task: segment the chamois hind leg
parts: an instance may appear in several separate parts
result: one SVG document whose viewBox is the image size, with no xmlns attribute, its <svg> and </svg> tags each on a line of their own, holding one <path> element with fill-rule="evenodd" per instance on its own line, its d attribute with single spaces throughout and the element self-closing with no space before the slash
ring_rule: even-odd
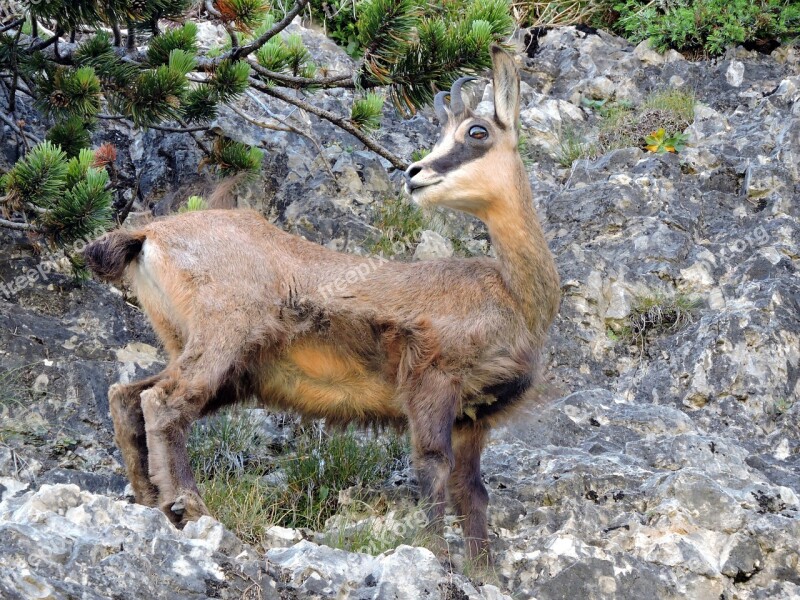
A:
<svg viewBox="0 0 800 600">
<path fill-rule="evenodd" d="M 451 434 L 454 420 L 455 406 L 458 399 L 459 389 L 453 377 L 434 368 L 429 368 L 421 374 L 415 383 L 407 405 L 407 410 L 412 441 L 412 458 L 419 482 L 422 502 L 428 513 L 428 530 L 439 542 L 443 537 L 443 525 L 446 502 L 447 483 L 454 463 L 451 441 Z"/>
<path fill-rule="evenodd" d="M 146 441 L 145 424 L 141 406 L 140 394 L 160 381 L 166 375 L 163 371 L 156 375 L 131 384 L 115 384 L 110 387 L 108 393 L 109 407 L 114 427 L 114 440 L 121 452 L 129 480 L 133 488 L 136 502 L 148 506 L 155 506 L 158 498 L 158 491 L 148 477 L 148 453 Z"/>
<path fill-rule="evenodd" d="M 448 490 L 455 509 L 462 520 L 461 525 L 466 547 L 467 559 L 485 564 L 490 562 L 487 521 L 488 494 L 481 477 L 480 458 L 489 431 L 479 423 L 471 423 L 467 425 L 457 426 L 453 432 L 453 443 L 455 466 L 450 476 Z"/>
<path fill-rule="evenodd" d="M 211 407 L 215 408 L 233 402 L 237 399 L 237 388 L 230 380 L 230 367 L 235 360 L 225 361 L 224 348 L 211 346 L 200 352 L 187 350 L 171 369 L 170 376 L 152 388 L 143 392 L 141 397 L 149 457 L 149 468 L 150 480 L 158 487 L 158 505 L 176 526 L 182 527 L 186 522 L 197 519 L 201 516 L 210 514 L 201 497 L 192 472 L 187 449 L 187 439 L 190 426 Z M 226 370 L 220 365 L 229 365 Z"/>
</svg>

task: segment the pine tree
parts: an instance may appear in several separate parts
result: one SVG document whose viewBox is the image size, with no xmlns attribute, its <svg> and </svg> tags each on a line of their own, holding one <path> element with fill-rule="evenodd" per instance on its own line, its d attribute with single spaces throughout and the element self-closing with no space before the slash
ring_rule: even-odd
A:
<svg viewBox="0 0 800 600">
<path fill-rule="evenodd" d="M 327 65 L 317 65 L 300 36 L 283 32 L 310 0 L 296 0 L 284 13 L 263 0 L 215 0 L 202 3 L 210 16 L 225 25 L 230 41 L 211 56 L 198 56 L 197 27 L 191 20 L 179 25 L 192 0 L 50 0 L 43 2 L 26 1 L 16 13 L 6 15 L 0 26 L 0 73 L 12 117 L 19 94 L 29 95 L 49 125 L 44 142 L 12 118 L 3 120 L 13 131 L 25 156 L 0 180 L 0 225 L 37 232 L 58 245 L 92 234 L 125 218 L 128 208 L 114 185 L 114 148 L 106 146 L 92 152 L 91 135 L 100 119 L 116 119 L 134 128 L 161 128 L 193 136 L 205 157 L 202 162 L 222 176 L 260 170 L 262 153 L 218 134 L 212 125 L 221 103 L 230 103 L 250 88 L 293 105 L 341 127 L 400 169 L 406 162 L 369 136 L 379 128 L 387 98 L 402 115 L 411 115 L 460 76 L 477 73 L 489 66 L 488 44 L 506 37 L 513 25 L 507 0 L 354 0 L 355 16 L 342 17 L 332 35 L 359 58 L 357 72 L 329 75 Z M 313 104 L 313 93 L 320 88 L 351 88 L 355 95 L 349 115 L 334 114 Z M 264 127 L 305 133 L 294 127 L 274 123 Z M 320 2 L 312 0 L 312 13 L 320 14 Z"/>
</svg>

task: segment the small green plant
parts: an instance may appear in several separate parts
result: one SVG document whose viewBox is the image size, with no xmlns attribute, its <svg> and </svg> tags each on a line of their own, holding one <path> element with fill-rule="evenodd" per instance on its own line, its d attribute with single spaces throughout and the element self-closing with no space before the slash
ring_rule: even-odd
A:
<svg viewBox="0 0 800 600">
<path fill-rule="evenodd" d="M 667 152 L 674 153 L 682 151 L 685 147 L 688 140 L 688 135 L 678 133 L 667 136 L 665 129 L 661 128 L 647 136 L 645 139 L 646 149 L 651 152 L 662 154 Z"/>
<path fill-rule="evenodd" d="M 202 210 L 206 210 L 208 206 L 206 202 L 202 197 L 198 196 L 190 196 L 187 200 L 186 204 L 179 209 L 179 212 L 189 212 Z"/>
<path fill-rule="evenodd" d="M 651 94 L 643 103 L 642 108 L 668 112 L 681 121 L 687 124 L 691 124 L 694 120 L 697 101 L 695 93 L 691 90 L 677 89 L 665 89 Z"/>
<path fill-rule="evenodd" d="M 354 100 L 351 111 L 351 121 L 362 130 L 367 131 L 375 131 L 380 128 L 384 99 L 382 95 L 374 92 L 367 92 L 364 97 Z"/>
<path fill-rule="evenodd" d="M 776 401 L 776 408 L 779 413 L 783 414 L 787 412 L 791 409 L 794 404 L 795 400 L 787 398 L 783 398 Z"/>
<path fill-rule="evenodd" d="M 658 91 L 649 96 L 640 106 L 634 107 L 625 102 L 605 103 L 597 109 L 602 119 L 599 126 L 597 154 L 604 154 L 613 150 L 629 147 L 652 147 L 652 152 L 679 152 L 685 147 L 688 137 L 681 132 L 694 121 L 695 97 L 693 93 L 682 90 L 667 89 Z M 657 132 L 664 129 L 663 135 Z"/>
<path fill-rule="evenodd" d="M 635 44 L 647 38 L 657 50 L 662 51 L 672 48 L 679 50 L 700 50 L 711 55 L 719 55 L 728 47 L 734 44 L 774 40 L 787 40 L 796 35 L 800 24 L 800 5 L 782 0 L 698 0 L 662 3 L 643 0 L 616 1 L 613 8 L 619 16 L 611 24 L 612 29 L 624 35 Z"/>
<path fill-rule="evenodd" d="M 427 148 L 420 148 L 412 151 L 411 158 L 412 162 L 416 162 L 421 160 L 430 154 L 431 150 Z"/>
<path fill-rule="evenodd" d="M 267 440 L 262 437 L 258 419 L 243 410 L 227 410 L 196 423 L 190 433 L 188 446 L 191 461 L 201 494 L 210 511 L 223 523 L 243 540 L 256 546 L 260 545 L 268 528 L 273 525 L 320 529 L 339 509 L 339 493 L 345 489 L 358 488 L 356 500 L 368 498 L 370 491 L 381 484 L 392 471 L 406 467 L 408 445 L 405 439 L 396 435 L 384 435 L 375 439 L 352 430 L 327 432 L 321 426 L 311 425 L 303 428 L 295 438 L 293 450 L 284 455 L 274 456 Z M 279 473 L 282 484 L 270 482 Z"/>
<path fill-rule="evenodd" d="M 421 209 L 400 195 L 385 198 L 378 207 L 375 215 L 374 226 L 380 230 L 380 235 L 375 239 L 367 240 L 365 245 L 370 252 L 387 256 L 402 254 L 411 250 L 419 242 L 417 238 L 420 232 L 429 227 L 429 220 Z"/>
<path fill-rule="evenodd" d="M 660 294 L 650 296 L 639 296 L 633 306 L 626 325 L 620 329 L 619 336 L 626 341 L 635 342 L 644 350 L 646 338 L 650 333 L 659 334 L 677 330 L 693 322 L 693 315 L 696 309 L 700 306 L 700 302 L 683 294 L 676 294 L 670 297 Z"/>
<path fill-rule="evenodd" d="M 576 160 L 592 156 L 593 152 L 591 146 L 584 141 L 576 129 L 570 127 L 566 127 L 562 129 L 559 141 L 559 147 L 556 154 L 556 159 L 562 167 L 570 168 Z"/>
</svg>

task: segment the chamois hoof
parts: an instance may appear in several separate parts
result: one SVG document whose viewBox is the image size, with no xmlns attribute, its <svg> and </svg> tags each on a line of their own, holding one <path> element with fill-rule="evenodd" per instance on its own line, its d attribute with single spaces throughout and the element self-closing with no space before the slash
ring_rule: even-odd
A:
<svg viewBox="0 0 800 600">
<path fill-rule="evenodd" d="M 173 523 L 181 530 L 187 522 L 197 520 L 201 517 L 206 515 L 210 516 L 210 513 L 199 495 L 191 491 L 185 491 L 175 499 L 172 503 L 168 503 L 164 511 Z"/>
</svg>

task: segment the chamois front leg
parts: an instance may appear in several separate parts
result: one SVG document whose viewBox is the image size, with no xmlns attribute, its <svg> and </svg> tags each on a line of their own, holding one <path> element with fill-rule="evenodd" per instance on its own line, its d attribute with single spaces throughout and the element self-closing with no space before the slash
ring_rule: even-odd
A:
<svg viewBox="0 0 800 600">
<path fill-rule="evenodd" d="M 158 490 L 149 479 L 148 470 L 148 452 L 146 440 L 145 423 L 141 405 L 140 394 L 159 382 L 165 376 L 165 370 L 155 376 L 130 384 L 115 384 L 110 387 L 108 393 L 109 407 L 114 427 L 114 440 L 120 450 L 129 480 L 132 485 L 136 502 L 148 506 L 155 506 L 158 499 Z"/>
<path fill-rule="evenodd" d="M 427 508 L 429 530 L 440 543 L 443 536 L 443 526 L 446 503 L 447 482 L 454 464 L 451 437 L 454 419 L 455 406 L 459 396 L 459 388 L 453 377 L 434 368 L 428 368 L 418 379 L 408 402 L 407 407 L 412 443 L 412 458 L 420 485 L 421 501 Z"/>
<path fill-rule="evenodd" d="M 489 431 L 479 423 L 457 427 L 453 433 L 453 443 L 455 463 L 448 486 L 450 497 L 459 516 L 462 520 L 461 525 L 466 547 L 466 554 L 468 559 L 484 565 L 490 564 L 491 558 L 489 553 L 487 519 L 488 493 L 481 478 L 480 457 Z"/>
</svg>

